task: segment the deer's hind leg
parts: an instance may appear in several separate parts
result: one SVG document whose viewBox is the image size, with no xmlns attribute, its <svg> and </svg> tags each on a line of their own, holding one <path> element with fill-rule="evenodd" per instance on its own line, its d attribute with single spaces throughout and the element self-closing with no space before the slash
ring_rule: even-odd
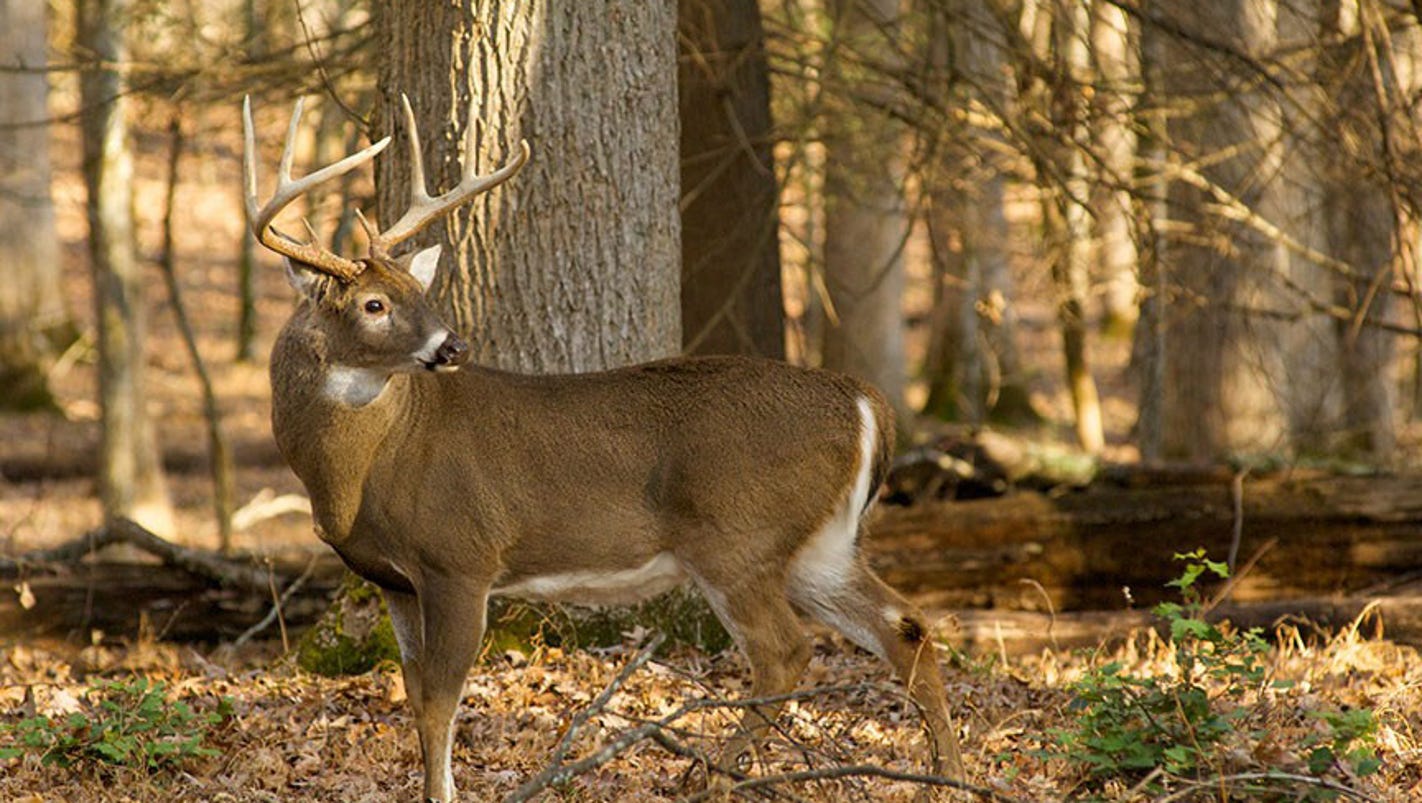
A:
<svg viewBox="0 0 1422 803">
<path fill-rule="evenodd" d="M 774 570 L 769 578 L 764 575 L 740 578 L 733 582 L 726 578 L 697 577 L 697 581 L 719 619 L 735 639 L 749 663 L 752 675 L 751 698 L 782 696 L 794 691 L 810 659 L 811 649 L 798 617 L 788 600 L 783 573 Z M 717 762 L 723 769 L 735 769 L 762 744 L 784 706 L 784 701 L 754 705 L 744 712 L 737 729 Z"/>
<path fill-rule="evenodd" d="M 791 593 L 796 606 L 833 628 L 859 646 L 879 656 L 892 665 L 925 718 L 931 737 L 931 770 L 959 779 L 965 778 L 956 730 L 949 710 L 943 680 L 929 633 L 921 613 L 869 569 L 857 554 L 849 560 L 834 583 L 792 584 Z"/>
</svg>

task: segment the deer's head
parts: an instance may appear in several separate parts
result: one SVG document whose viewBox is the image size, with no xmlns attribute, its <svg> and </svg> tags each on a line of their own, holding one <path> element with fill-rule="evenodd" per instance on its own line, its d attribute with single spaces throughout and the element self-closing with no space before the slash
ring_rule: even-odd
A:
<svg viewBox="0 0 1422 803">
<path fill-rule="evenodd" d="M 401 96 L 410 143 L 411 200 L 408 210 L 384 232 L 360 217 L 369 239 L 369 254 L 361 259 L 349 259 L 320 246 L 314 233 L 306 243 L 282 233 L 272 225 L 277 215 L 292 201 L 315 186 L 369 162 L 389 144 L 389 137 L 295 181 L 290 176 L 292 153 L 303 105 L 299 100 L 293 114 L 279 168 L 277 188 L 269 201 L 259 206 L 256 187 L 255 142 L 249 101 L 244 101 L 245 160 L 244 167 L 245 200 L 249 223 L 259 242 L 284 257 L 289 279 L 308 304 L 305 322 L 320 333 L 327 363 L 337 370 L 336 384 L 359 381 L 362 387 L 398 371 L 453 371 L 466 361 L 470 350 L 464 340 L 448 328 L 425 295 L 436 273 L 441 249 L 436 246 L 394 257 L 396 247 L 448 212 L 515 175 L 530 155 L 525 141 L 514 158 L 490 175 L 475 174 L 471 153 L 474 131 L 472 102 L 464 147 L 464 171 L 459 185 L 434 198 L 427 193 L 417 126 L 408 99 Z"/>
<path fill-rule="evenodd" d="M 441 248 L 436 245 L 397 259 L 372 257 L 360 260 L 361 272 L 348 279 L 338 278 L 290 257 L 285 258 L 288 278 L 308 305 L 307 322 L 321 331 L 327 361 L 334 365 L 383 373 L 420 370 L 453 371 L 465 362 L 469 354 L 467 343 L 447 327 L 426 294 L 437 269 Z"/>
</svg>

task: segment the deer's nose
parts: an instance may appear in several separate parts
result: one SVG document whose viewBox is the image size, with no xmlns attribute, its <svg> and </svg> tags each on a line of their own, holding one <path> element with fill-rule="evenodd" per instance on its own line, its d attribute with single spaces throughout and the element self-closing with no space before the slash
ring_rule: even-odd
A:
<svg viewBox="0 0 1422 803">
<path fill-rule="evenodd" d="M 469 347 L 466 341 L 456 335 L 450 334 L 438 348 L 435 355 L 435 365 L 453 367 L 461 365 L 469 358 Z"/>
</svg>

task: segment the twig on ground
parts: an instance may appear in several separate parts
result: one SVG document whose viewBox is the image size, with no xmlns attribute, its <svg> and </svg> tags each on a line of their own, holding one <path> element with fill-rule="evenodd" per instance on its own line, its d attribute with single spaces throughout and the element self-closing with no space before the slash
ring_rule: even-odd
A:
<svg viewBox="0 0 1422 803">
<path fill-rule="evenodd" d="M 649 741 L 678 756 L 690 759 L 705 766 L 709 773 L 724 775 L 733 782 L 729 787 L 714 787 L 688 797 L 686 801 L 700 801 L 734 792 L 755 790 L 784 796 L 784 791 L 773 787 L 799 782 L 860 777 L 875 777 L 957 789 L 987 800 L 1003 803 L 1023 803 L 1020 799 L 1004 795 L 991 789 L 944 776 L 903 772 L 873 765 L 836 763 L 825 767 L 755 777 L 718 765 L 701 752 L 690 747 L 674 736 L 677 721 L 696 711 L 724 708 L 744 708 L 877 687 L 873 684 L 856 684 L 798 691 L 785 694 L 731 701 L 713 698 L 689 700 L 673 711 L 655 720 L 644 720 L 620 733 L 580 760 L 570 763 L 563 762 L 578 732 L 591 718 L 603 710 L 612 697 L 649 658 L 660 642 L 660 637 L 634 657 L 587 707 L 576 715 L 554 750 L 548 767 L 503 799 L 504 803 L 520 803 L 531 799 L 550 787 L 560 785 L 606 764 L 640 743 Z"/>
<path fill-rule="evenodd" d="M 1248 576 L 1263 556 L 1273 549 L 1278 543 L 1278 538 L 1271 538 L 1263 544 L 1236 570 L 1231 566 L 1230 575 L 1215 595 L 1201 608 L 1201 615 L 1207 614 L 1227 600 L 1235 588 L 1242 579 Z"/>
<path fill-rule="evenodd" d="M 614 695 L 636 671 L 646 664 L 665 639 L 665 634 L 657 633 L 619 672 L 589 704 L 575 715 L 553 752 L 546 768 L 505 798 L 505 803 L 513 803 L 529 800 L 548 787 L 561 784 L 581 773 L 591 770 L 610 760 L 645 737 L 636 730 L 626 732 L 618 739 L 604 746 L 589 756 L 572 764 L 563 763 L 582 727 L 594 716 L 601 712 Z M 635 733 L 635 738 L 627 739 Z"/>
<path fill-rule="evenodd" d="M 274 600 L 271 608 L 264 618 L 245 631 L 233 641 L 232 646 L 236 647 L 241 646 L 263 631 L 279 618 L 282 608 L 296 592 L 300 590 L 311 577 L 318 562 L 313 558 L 308 563 L 301 575 L 291 582 L 278 598 Z M 287 647 L 284 637 L 283 641 L 284 652 Z"/>
<path fill-rule="evenodd" d="M 298 494 L 287 494 L 277 495 L 269 488 L 265 488 L 232 514 L 232 526 L 235 533 L 249 529 L 256 524 L 271 518 L 290 513 L 298 513 L 311 514 L 311 506 L 308 498 Z"/>
<path fill-rule="evenodd" d="M 1184 788 L 1154 799 L 1153 803 L 1171 803 L 1185 798 L 1201 788 L 1218 786 L 1224 784 L 1264 781 L 1285 782 L 1313 786 L 1372 803 L 1377 803 L 1378 798 L 1337 783 L 1306 775 L 1273 771 L 1234 774 L 1214 777 L 1198 781 L 1179 779 L 1185 784 Z"/>
<path fill-rule="evenodd" d="M 1227 563 L 1231 576 L 1235 574 L 1238 551 L 1242 540 L 1244 517 L 1243 509 L 1244 487 L 1244 481 L 1249 472 L 1249 467 L 1245 466 L 1233 475 L 1231 483 L 1231 490 L 1233 517 L 1231 545 L 1228 554 Z"/>
<path fill-rule="evenodd" d="M 683 803 L 696 803 L 732 793 L 761 789 L 776 785 L 818 780 L 829 780 L 853 777 L 870 777 L 909 782 L 927 786 L 939 786 L 966 792 L 981 798 L 999 803 L 1029 803 L 1024 799 L 1008 796 L 991 789 L 939 775 L 905 772 L 875 765 L 863 764 L 841 764 L 826 767 L 761 776 L 743 778 L 727 788 L 712 788 L 683 799 Z"/>
</svg>

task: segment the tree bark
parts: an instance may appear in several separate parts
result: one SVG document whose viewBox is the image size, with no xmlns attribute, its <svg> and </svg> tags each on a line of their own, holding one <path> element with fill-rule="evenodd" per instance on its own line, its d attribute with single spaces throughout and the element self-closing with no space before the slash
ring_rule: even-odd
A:
<svg viewBox="0 0 1422 803">
<path fill-rule="evenodd" d="M 826 326 L 823 350 L 823 366 L 867 380 L 885 393 L 899 414 L 901 429 L 911 424 L 911 415 L 905 396 L 907 378 L 902 305 L 904 285 L 904 252 L 910 229 L 904 200 L 905 156 L 902 130 L 873 106 L 890 107 L 896 100 L 881 79 L 871 81 L 851 66 L 855 60 L 893 52 L 883 39 L 898 26 L 899 6 L 894 0 L 838 1 L 834 6 L 836 52 L 831 52 L 826 68 L 828 91 L 836 96 L 828 103 L 824 137 L 826 153 L 824 271 L 833 316 Z M 856 95 L 871 95 L 872 105 Z"/>
<path fill-rule="evenodd" d="M 1280 244 L 1211 211 L 1215 198 L 1185 181 L 1173 181 L 1169 191 L 1170 217 L 1189 226 L 1188 234 L 1172 241 L 1166 317 L 1168 348 L 1161 356 L 1165 360 L 1162 419 L 1165 455 L 1182 458 L 1207 458 L 1242 452 L 1286 453 L 1292 446 L 1286 399 L 1281 393 L 1290 387 L 1285 368 L 1282 326 L 1246 311 L 1273 306 L 1278 300 L 1276 276 L 1290 272 L 1288 256 Z M 1213 40 L 1249 58 L 1267 54 L 1277 41 L 1277 4 L 1272 1 L 1214 0 L 1206 5 L 1153 4 L 1155 16 L 1190 38 L 1167 34 L 1159 37 L 1163 59 L 1162 88 L 1169 101 L 1187 104 L 1192 113 L 1173 115 L 1168 127 L 1172 146 L 1185 164 L 1201 164 L 1200 174 L 1252 210 L 1276 212 L 1283 202 L 1278 195 L 1280 112 L 1277 102 L 1255 82 L 1221 83 L 1221 54 L 1195 44 Z"/>
<path fill-rule="evenodd" d="M 1374 588 L 1416 579 L 1422 555 L 1422 478 L 1407 475 L 1362 477 L 1305 476 L 1243 477 L 1226 472 L 1192 477 L 1126 475 L 1116 487 L 1100 478 L 1086 491 L 1053 495 L 1021 492 L 994 499 L 885 507 L 871 525 L 868 547 L 873 565 L 886 582 L 931 608 L 987 607 L 1034 610 L 1066 610 L 1147 607 L 1174 594 L 1164 584 L 1180 574 L 1173 554 L 1203 547 L 1213 559 L 1224 560 L 1231 550 L 1236 525 L 1241 533 L 1237 551 L 1241 562 L 1261 552 L 1252 570 L 1242 575 L 1232 594 L 1234 601 L 1251 602 L 1344 593 L 1371 593 Z"/>
<path fill-rule="evenodd" d="M 376 6 L 376 37 L 383 45 L 379 76 L 381 129 L 395 133 L 392 155 L 377 162 L 380 218 L 392 221 L 406 206 L 408 180 L 405 131 L 395 123 L 400 92 L 408 93 L 418 119 L 431 182 L 450 187 L 458 178 L 457 146 L 467 125 L 480 125 L 474 159 L 484 173 L 503 163 L 526 137 L 533 156 L 518 176 L 425 231 L 419 241 L 445 245 L 444 267 L 435 291 L 452 313 L 452 323 L 469 336 L 478 361 L 504 368 L 545 371 L 590 371 L 672 355 L 680 350 L 677 113 L 675 91 L 676 9 L 671 0 L 635 4 L 480 1 L 437 3 L 404 0 Z M 472 96 L 478 121 L 464 120 Z"/>
<path fill-rule="evenodd" d="M 48 139 L 46 6 L 32 0 L 0 0 L 0 58 L 6 71 L 0 73 L 0 263 L 5 266 L 6 280 L 0 283 L 0 406 L 18 409 L 51 408 L 54 403 L 46 383 L 46 364 L 75 336 L 60 288 L 61 262 L 50 190 L 51 176 Z"/>
<path fill-rule="evenodd" d="M 116 67 L 127 59 L 123 33 L 129 12 L 126 0 L 84 0 L 78 4 L 77 46 L 92 60 L 81 75 L 82 129 L 90 256 L 98 326 L 99 379 L 102 425 L 99 490 L 107 520 L 125 516 L 162 535 L 172 532 L 172 517 L 155 433 L 147 411 L 145 356 L 146 318 L 140 266 L 136 257 L 132 203 L 133 166 L 129 147 L 124 83 Z"/>
<path fill-rule="evenodd" d="M 937 175 L 925 182 L 930 198 L 928 228 L 937 282 L 930 350 L 924 372 L 929 384 L 924 412 L 941 418 L 961 420 L 976 425 L 991 420 L 1004 423 L 1029 423 L 1039 419 L 1031 405 L 1017 339 L 1016 293 L 1009 263 L 1010 226 L 1006 215 L 1007 167 L 994 154 L 1005 153 L 1006 114 L 1013 92 L 1003 40 L 1014 14 L 1000 4 L 975 0 L 954 0 L 946 9 L 935 37 L 935 68 L 947 82 L 945 104 L 993 122 L 975 133 L 982 140 L 963 143 L 974 129 L 959 125 L 942 134 Z"/>
<path fill-rule="evenodd" d="M 1108 335 L 1129 337 L 1139 316 L 1136 242 L 1132 230 L 1132 202 L 1129 188 L 1134 180 L 1136 136 L 1130 114 L 1130 88 L 1139 82 L 1139 63 L 1126 11 L 1108 2 L 1092 2 L 1090 10 L 1090 37 L 1091 61 L 1099 88 L 1092 105 L 1089 132 L 1097 158 L 1092 199 L 1094 278 L 1101 288 L 1102 332 Z"/>
<path fill-rule="evenodd" d="M 759 8 L 755 0 L 680 0 L 678 7 L 678 82 L 681 129 L 682 242 L 681 310 L 685 352 L 693 354 L 747 354 L 783 359 L 785 355 L 784 308 L 781 287 L 779 248 L 779 199 L 773 149 L 768 70 Z"/>
<path fill-rule="evenodd" d="M 1073 404 L 1074 422 L 1078 443 L 1088 452 L 1097 453 L 1105 446 L 1099 397 L 1089 361 L 1086 319 L 1090 252 L 1089 209 L 1085 206 L 1090 191 L 1083 148 L 1085 111 L 1078 97 L 1078 87 L 1089 85 L 1086 42 L 1088 19 L 1085 7 L 1058 0 L 1039 0 L 1024 9 L 1023 30 L 1035 64 L 1021 83 L 1037 183 L 1041 193 L 1042 225 L 1046 254 L 1051 265 L 1063 351 L 1066 384 Z"/>
<path fill-rule="evenodd" d="M 1322 130 L 1317 132 L 1325 147 L 1342 150 L 1344 158 L 1323 159 L 1318 225 L 1330 254 L 1352 266 L 1358 277 L 1332 277 L 1333 302 L 1355 312 L 1355 322 L 1330 321 L 1332 379 L 1341 384 L 1341 412 L 1329 431 L 1342 434 L 1342 442 L 1332 446 L 1382 462 L 1390 461 L 1396 446 L 1394 423 L 1396 389 L 1391 371 L 1396 336 L 1361 324 L 1364 320 L 1386 320 L 1393 305 L 1390 292 L 1376 293 L 1375 287 L 1411 270 L 1415 276 L 1417 245 L 1416 213 L 1407 216 L 1387 182 L 1394 177 L 1361 167 L 1387 165 L 1390 158 L 1389 126 L 1408 124 L 1394 118 L 1395 111 L 1379 107 L 1368 49 L 1384 49 L 1378 56 L 1384 64 L 1397 65 L 1404 74 L 1390 74 L 1385 82 L 1404 98 L 1416 91 L 1417 75 L 1407 68 L 1415 63 L 1418 44 L 1416 30 L 1398 31 L 1392 39 L 1397 52 L 1388 55 L 1381 44 L 1369 42 L 1355 20 L 1350 27 L 1337 7 L 1327 3 L 1321 34 L 1338 44 L 1328 50 L 1319 71 L 1324 97 L 1332 100 Z"/>
</svg>

